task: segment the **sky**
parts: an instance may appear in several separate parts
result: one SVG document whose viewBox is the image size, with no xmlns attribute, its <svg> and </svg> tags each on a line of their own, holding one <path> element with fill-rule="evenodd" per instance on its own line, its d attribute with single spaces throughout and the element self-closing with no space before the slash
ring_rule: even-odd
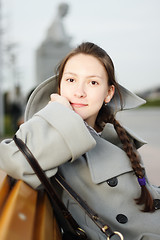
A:
<svg viewBox="0 0 160 240">
<path fill-rule="evenodd" d="M 91 41 L 104 48 L 111 57 L 114 63 L 116 72 L 116 77 L 118 82 L 130 90 L 135 92 L 149 89 L 160 86 L 160 0 L 101 0 L 97 1 L 89 0 L 69 0 L 64 2 L 69 5 L 69 12 L 63 21 L 67 34 L 72 37 L 71 45 L 75 46 L 83 41 Z M 55 0 L 1 0 L 2 8 L 3 43 L 5 50 L 7 46 L 12 46 L 12 50 L 3 52 L 4 64 L 4 73 L 3 88 L 12 88 L 17 81 L 22 87 L 23 91 L 27 92 L 36 85 L 35 60 L 35 52 L 45 38 L 46 32 L 56 16 L 58 5 L 63 1 Z M 13 51 L 15 55 L 15 65 L 11 64 L 8 56 Z"/>
</svg>

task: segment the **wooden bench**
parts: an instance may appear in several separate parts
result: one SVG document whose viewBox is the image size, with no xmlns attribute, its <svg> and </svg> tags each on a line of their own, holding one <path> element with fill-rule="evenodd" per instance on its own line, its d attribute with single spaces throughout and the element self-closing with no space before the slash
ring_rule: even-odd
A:
<svg viewBox="0 0 160 240">
<path fill-rule="evenodd" d="M 14 181 L 4 172 L 0 169 L 0 240 L 23 240 L 21 239 L 30 240 L 61 240 L 60 232 L 55 218 L 53 212 L 51 204 L 46 193 L 41 191 L 37 191 L 33 189 L 28 185 L 21 180 Z"/>
</svg>

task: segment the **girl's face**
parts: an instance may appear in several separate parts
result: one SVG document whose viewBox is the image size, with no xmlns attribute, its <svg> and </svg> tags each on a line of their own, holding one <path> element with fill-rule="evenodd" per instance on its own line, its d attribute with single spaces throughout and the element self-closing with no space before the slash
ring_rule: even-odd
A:
<svg viewBox="0 0 160 240">
<path fill-rule="evenodd" d="M 106 71 L 104 67 L 101 63 L 97 58 L 90 55 L 82 54 L 78 54 L 68 59 L 64 69 L 60 85 L 60 95 L 66 97 L 70 103 L 74 111 L 81 116 L 83 120 L 85 120 L 88 124 L 94 128 L 96 128 L 95 123 L 98 113 L 104 102 L 107 103 L 110 101 L 114 93 L 114 86 L 108 86 L 108 76 Z"/>
</svg>

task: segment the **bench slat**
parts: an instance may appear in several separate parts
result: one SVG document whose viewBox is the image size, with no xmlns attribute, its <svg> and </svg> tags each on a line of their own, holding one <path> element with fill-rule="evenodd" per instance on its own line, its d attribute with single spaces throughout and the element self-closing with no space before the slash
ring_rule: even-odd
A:
<svg viewBox="0 0 160 240">
<path fill-rule="evenodd" d="M 0 169 L 0 213 L 1 215 L 2 208 L 5 201 L 9 192 L 10 188 L 10 183 L 9 178 L 5 172 Z"/>
<path fill-rule="evenodd" d="M 35 226 L 34 237 L 33 239 L 36 240 L 59 240 L 63 239 L 61 237 L 60 231 L 55 218 L 51 204 L 47 196 L 48 195 L 41 192 L 39 192 L 38 200 L 38 204 L 36 214 Z"/>
<path fill-rule="evenodd" d="M 12 190 L 7 200 L 2 212 L 0 220 L 0 239 L 3 240 L 21 240 L 23 239 L 28 240 L 32 239 L 34 222 L 36 208 L 37 192 L 31 188 L 26 184 L 23 181 L 19 180 L 15 185 Z"/>
</svg>

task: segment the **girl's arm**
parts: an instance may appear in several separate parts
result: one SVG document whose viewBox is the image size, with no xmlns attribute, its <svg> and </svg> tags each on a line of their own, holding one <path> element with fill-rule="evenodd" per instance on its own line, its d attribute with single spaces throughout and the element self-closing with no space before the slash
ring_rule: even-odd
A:
<svg viewBox="0 0 160 240">
<path fill-rule="evenodd" d="M 20 138 L 25 142 L 48 176 L 49 177 L 53 176 L 57 171 L 57 167 L 62 164 L 69 160 L 73 161 L 86 152 L 95 146 L 95 141 L 87 129 L 81 117 L 70 109 L 57 102 L 52 102 L 33 116 L 30 120 L 21 125 L 19 129 L 16 134 L 18 138 Z M 27 161 L 23 155 L 19 150 L 12 139 L 6 139 L 0 143 L 0 168 L 16 179 L 22 179 L 33 187 L 36 188 L 40 183 L 37 177 L 29 165 Z"/>
</svg>

